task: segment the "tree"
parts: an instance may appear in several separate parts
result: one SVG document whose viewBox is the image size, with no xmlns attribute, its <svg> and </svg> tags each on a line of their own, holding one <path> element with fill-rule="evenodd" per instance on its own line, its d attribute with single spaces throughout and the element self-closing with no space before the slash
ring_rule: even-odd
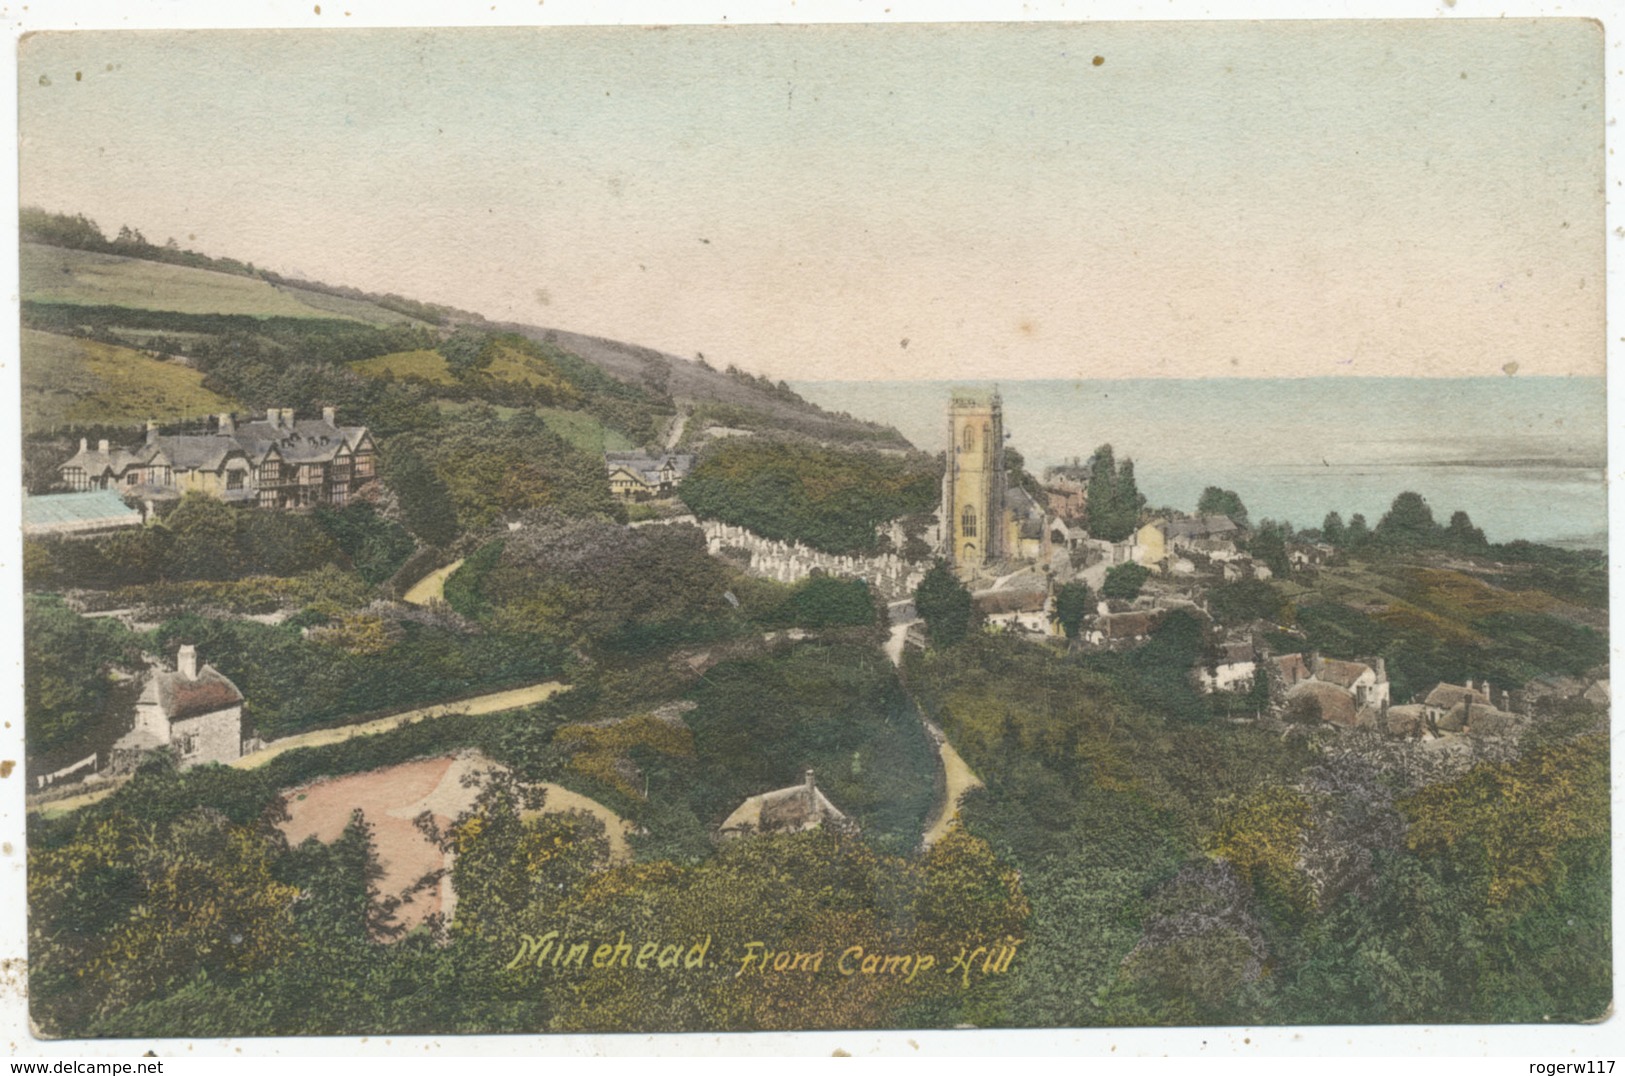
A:
<svg viewBox="0 0 1625 1076">
<path fill-rule="evenodd" d="M 1118 464 L 1110 444 L 1097 448 L 1090 464 L 1088 491 L 1084 511 L 1085 526 L 1093 537 L 1113 542 L 1125 540 L 1135 531 L 1144 499 L 1138 491 L 1131 459 Z"/>
<path fill-rule="evenodd" d="M 236 510 L 219 500 L 202 493 L 189 492 L 163 522 L 174 539 L 165 558 L 164 574 L 171 579 L 223 580 L 237 577 L 239 570 Z"/>
<path fill-rule="evenodd" d="M 1151 573 L 1146 567 L 1134 562 L 1128 562 L 1109 569 L 1106 573 L 1102 589 L 1103 597 L 1130 600 L 1136 598 Z"/>
<path fill-rule="evenodd" d="M 404 524 L 418 539 L 432 546 L 446 546 L 457 536 L 457 521 L 455 509 L 446 484 L 426 461 L 411 448 L 402 446 L 386 456 L 386 480 L 398 497 Z"/>
<path fill-rule="evenodd" d="M 967 636 L 973 624 L 974 606 L 972 595 L 943 559 L 938 559 L 928 571 L 915 591 L 915 608 L 925 624 L 932 645 L 940 647 L 952 646 Z"/>
<path fill-rule="evenodd" d="M 1445 530 L 1445 538 L 1448 544 L 1455 548 L 1463 550 L 1477 550 L 1485 548 L 1487 544 L 1483 531 L 1473 525 L 1467 512 L 1459 510 L 1453 513 Z"/>
<path fill-rule="evenodd" d="M 1405 547 L 1418 547 L 1436 544 L 1439 530 L 1425 498 L 1418 493 L 1407 491 L 1396 496 L 1389 510 L 1378 523 L 1375 532 L 1376 537 L 1385 543 Z"/>
<path fill-rule="evenodd" d="M 1210 486 L 1205 488 L 1197 503 L 1197 511 L 1199 515 L 1225 515 L 1239 527 L 1244 529 L 1248 527 L 1248 517 L 1247 510 L 1236 492 L 1215 486 Z"/>
<path fill-rule="evenodd" d="M 1340 514 L 1335 511 L 1327 513 L 1322 525 L 1322 537 L 1324 541 L 1341 550 L 1348 542 L 1347 530 Z"/>
<path fill-rule="evenodd" d="M 24 656 L 25 728 L 30 755 L 45 753 L 78 742 L 101 721 L 111 688 L 108 670 L 115 665 L 131 671 L 141 667 L 138 639 L 114 619 L 80 617 L 55 598 L 30 596 L 24 601 Z"/>
<path fill-rule="evenodd" d="M 1251 685 L 1248 694 L 1248 701 L 1259 714 L 1271 709 L 1273 701 L 1273 687 L 1270 673 L 1273 663 L 1267 654 L 1258 653 Z"/>
<path fill-rule="evenodd" d="M 1093 597 L 1087 584 L 1078 579 L 1061 585 L 1054 593 L 1052 619 L 1061 626 L 1067 638 L 1072 641 L 1078 637 L 1083 619 L 1087 616 L 1093 604 Z"/>
<path fill-rule="evenodd" d="M 1356 549 L 1364 545 L 1370 539 L 1370 532 L 1364 515 L 1356 512 L 1349 520 L 1345 534 L 1345 548 Z"/>
<path fill-rule="evenodd" d="M 1291 565 L 1287 554 L 1286 543 L 1291 531 L 1286 525 L 1264 519 L 1247 546 L 1249 553 L 1266 565 L 1275 576 L 1286 576 L 1290 571 Z"/>
</svg>

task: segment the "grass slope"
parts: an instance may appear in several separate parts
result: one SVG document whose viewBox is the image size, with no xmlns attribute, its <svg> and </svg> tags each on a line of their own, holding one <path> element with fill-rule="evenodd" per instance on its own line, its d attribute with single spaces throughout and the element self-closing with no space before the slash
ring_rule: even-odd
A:
<svg viewBox="0 0 1625 1076">
<path fill-rule="evenodd" d="M 202 387 L 202 373 L 176 363 L 161 361 L 136 350 L 27 329 L 22 331 L 21 372 L 24 433 L 41 432 L 67 425 L 132 425 L 152 418 L 164 423 L 242 408 L 240 404 Z"/>
<path fill-rule="evenodd" d="M 556 408 L 538 408 L 536 413 L 541 417 L 549 429 L 579 450 L 590 455 L 599 455 L 606 451 L 627 451 L 636 447 L 627 437 L 611 427 L 604 426 L 598 419 L 584 412 L 563 410 Z"/>
<path fill-rule="evenodd" d="M 24 242 L 20 249 L 21 293 L 25 300 L 93 306 L 106 305 L 194 314 L 237 314 L 265 317 L 343 318 L 377 324 L 393 324 L 409 320 L 404 316 L 367 303 L 272 284 L 260 279 L 113 255 Z"/>
<path fill-rule="evenodd" d="M 450 385 L 456 383 L 445 360 L 439 351 L 424 349 L 392 353 L 350 364 L 350 368 L 359 374 L 371 377 L 379 377 L 389 374 L 398 379 L 417 378 L 433 384 Z"/>
</svg>

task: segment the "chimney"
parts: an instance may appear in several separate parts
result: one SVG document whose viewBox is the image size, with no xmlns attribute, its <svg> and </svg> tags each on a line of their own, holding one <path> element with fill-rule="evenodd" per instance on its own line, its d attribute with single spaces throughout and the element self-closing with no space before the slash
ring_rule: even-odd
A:
<svg viewBox="0 0 1625 1076">
<path fill-rule="evenodd" d="M 109 441 L 105 439 L 98 440 L 98 450 L 101 454 L 105 455 L 109 453 Z"/>
<path fill-rule="evenodd" d="M 80 452 L 83 453 L 88 451 L 88 442 L 86 438 L 80 438 Z"/>
<path fill-rule="evenodd" d="M 150 419 L 146 421 L 145 430 L 145 440 L 148 445 L 155 443 L 159 435 L 159 427 L 155 420 Z"/>
<path fill-rule="evenodd" d="M 1375 660 L 1375 668 L 1374 668 L 1377 683 L 1386 683 L 1388 680 L 1385 659 L 1378 656 Z"/>
<path fill-rule="evenodd" d="M 197 655 L 195 646 L 189 644 L 180 646 L 177 657 L 177 670 L 182 677 L 188 680 L 196 680 L 198 671 Z"/>
<path fill-rule="evenodd" d="M 235 433 L 233 417 L 231 413 L 222 413 L 217 416 L 217 425 L 219 434 L 231 435 Z"/>
<path fill-rule="evenodd" d="M 336 408 L 332 406 L 326 406 L 322 408 L 322 416 L 325 423 L 332 426 L 336 426 Z"/>
<path fill-rule="evenodd" d="M 815 786 L 814 770 L 810 768 L 805 771 L 804 780 L 805 789 L 809 794 L 813 793 Z"/>
<path fill-rule="evenodd" d="M 295 409 L 291 408 L 285 408 L 281 410 L 282 424 L 292 429 L 295 416 Z"/>
<path fill-rule="evenodd" d="M 274 428 L 280 426 L 280 417 L 281 413 L 278 409 L 272 408 L 267 410 L 266 415 L 266 422 Z"/>
</svg>

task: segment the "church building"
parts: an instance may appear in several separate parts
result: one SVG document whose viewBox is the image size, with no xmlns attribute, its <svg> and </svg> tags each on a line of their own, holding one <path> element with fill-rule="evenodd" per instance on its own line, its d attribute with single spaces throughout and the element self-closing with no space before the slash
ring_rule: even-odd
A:
<svg viewBox="0 0 1625 1076">
<path fill-rule="evenodd" d="M 997 392 L 953 390 L 948 410 L 950 441 L 943 483 L 942 508 L 946 550 L 956 568 L 965 574 L 1004 558 L 1006 474 L 1002 402 Z"/>
</svg>

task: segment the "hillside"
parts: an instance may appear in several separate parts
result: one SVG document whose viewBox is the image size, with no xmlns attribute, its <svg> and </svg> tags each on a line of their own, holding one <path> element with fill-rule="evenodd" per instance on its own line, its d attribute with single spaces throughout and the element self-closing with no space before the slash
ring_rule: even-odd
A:
<svg viewBox="0 0 1625 1076">
<path fill-rule="evenodd" d="M 239 404 L 202 386 L 203 374 L 187 366 L 155 358 L 145 352 L 84 339 L 25 329 L 22 334 L 22 417 L 25 436 L 70 427 L 137 425 L 151 419 L 161 422 L 178 422 L 240 408 Z"/>
<path fill-rule="evenodd" d="M 79 384 L 83 364 L 59 371 L 63 344 L 45 347 L 46 337 L 88 339 L 112 349 L 95 352 L 100 364 L 90 402 L 72 411 L 60 402 L 27 432 L 67 425 L 117 425 L 148 417 L 187 417 L 207 393 L 210 407 L 317 406 L 334 403 L 384 429 L 422 426 L 428 409 L 454 417 L 478 401 L 500 408 L 506 420 L 516 412 L 532 413 L 578 445 L 700 448 L 715 427 L 901 452 L 913 447 L 892 428 L 825 412 L 778 383 L 630 344 L 547 327 L 491 323 L 471 312 L 319 282 L 295 281 L 250 264 L 152 244 L 128 228 L 109 241 L 92 221 L 24 210 L 20 292 L 28 334 L 21 354 L 25 381 L 40 386 Z M 198 373 L 189 386 L 175 379 L 184 366 L 161 363 L 132 348 L 181 357 Z"/>
<path fill-rule="evenodd" d="M 223 314 L 259 317 L 340 318 L 375 325 L 390 325 L 416 321 L 402 314 L 362 301 L 274 283 L 258 278 L 187 266 L 167 264 L 125 255 L 95 252 L 24 242 L 20 249 L 20 283 L 23 298 L 34 302 L 82 306 L 112 306 L 190 314 Z"/>
<path fill-rule="evenodd" d="M 857 445 L 907 450 L 913 447 L 902 435 L 890 427 L 826 411 L 792 393 L 788 387 L 742 373 L 718 371 L 705 364 L 636 345 L 571 332 L 515 323 L 491 326 L 555 345 L 583 358 L 623 382 L 658 386 L 692 419 L 683 426 L 682 446 L 693 447 L 704 440 L 704 428 L 709 425 L 749 429 L 755 432 L 788 432 L 825 443 Z"/>
</svg>

